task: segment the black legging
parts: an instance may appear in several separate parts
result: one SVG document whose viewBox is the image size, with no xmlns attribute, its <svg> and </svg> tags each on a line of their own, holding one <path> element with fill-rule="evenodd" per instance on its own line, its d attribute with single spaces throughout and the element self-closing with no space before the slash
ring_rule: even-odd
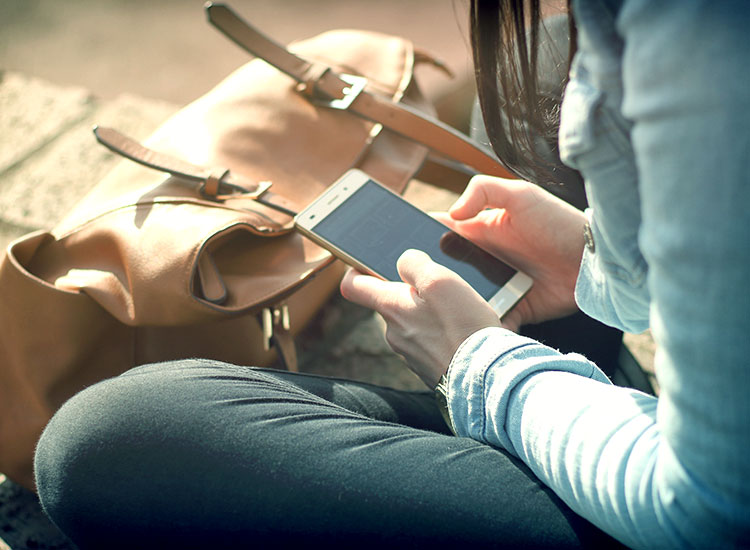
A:
<svg viewBox="0 0 750 550">
<path fill-rule="evenodd" d="M 42 504 L 55 523 L 82 548 L 248 547 L 260 544 L 319 541 L 327 545 L 451 545 L 459 542 L 486 546 L 547 547 L 611 546 L 613 541 L 572 512 L 521 463 L 499 449 L 448 434 L 431 393 L 398 391 L 356 382 L 197 360 L 143 366 L 87 389 L 70 400 L 54 417 L 41 439 L 36 456 L 37 481 Z"/>
</svg>

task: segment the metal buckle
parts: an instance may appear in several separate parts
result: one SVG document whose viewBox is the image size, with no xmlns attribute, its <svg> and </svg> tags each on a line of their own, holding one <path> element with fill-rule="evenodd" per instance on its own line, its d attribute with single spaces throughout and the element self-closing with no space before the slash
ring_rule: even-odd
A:
<svg viewBox="0 0 750 550">
<path fill-rule="evenodd" d="M 240 194 L 244 197 L 256 199 L 265 193 L 272 185 L 272 181 L 262 181 L 257 183 L 256 189 L 253 191 L 245 191 Z"/>
<path fill-rule="evenodd" d="M 279 325 L 286 331 L 290 330 L 290 317 L 288 307 L 285 303 L 279 306 L 275 306 L 264 308 L 261 313 L 261 319 L 264 350 L 267 351 L 271 349 L 274 332 L 274 327 Z"/>
<path fill-rule="evenodd" d="M 256 189 L 252 191 L 248 191 L 239 185 L 222 182 L 221 185 L 232 190 L 230 193 L 217 194 L 214 198 L 215 200 L 244 199 L 249 199 L 258 200 L 272 185 L 272 181 L 261 181 L 256 184 Z"/>
<path fill-rule="evenodd" d="M 351 86 L 342 89 L 343 96 L 341 98 L 329 100 L 316 99 L 315 103 L 335 109 L 346 110 L 362 91 L 367 83 L 367 78 L 343 73 L 337 76 L 342 80 Z"/>
</svg>

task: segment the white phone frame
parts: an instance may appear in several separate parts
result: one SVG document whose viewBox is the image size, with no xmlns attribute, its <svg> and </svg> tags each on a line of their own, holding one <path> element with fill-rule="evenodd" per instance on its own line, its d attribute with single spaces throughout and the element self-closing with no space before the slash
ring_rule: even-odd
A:
<svg viewBox="0 0 750 550">
<path fill-rule="evenodd" d="M 358 169 L 351 169 L 346 173 L 308 206 L 295 216 L 295 225 L 301 233 L 347 263 L 364 272 L 381 278 L 385 277 L 349 254 L 321 236 L 314 231 L 315 226 L 333 212 L 347 199 L 366 183 L 371 180 L 378 183 L 375 179 Z M 505 315 L 524 295 L 531 287 L 533 283 L 532 279 L 524 273 L 514 268 L 516 272 L 488 301 L 499 317 Z M 399 200 L 404 201 L 403 198 L 381 185 L 387 191 L 391 193 Z M 451 229 L 446 226 L 446 231 Z"/>
</svg>

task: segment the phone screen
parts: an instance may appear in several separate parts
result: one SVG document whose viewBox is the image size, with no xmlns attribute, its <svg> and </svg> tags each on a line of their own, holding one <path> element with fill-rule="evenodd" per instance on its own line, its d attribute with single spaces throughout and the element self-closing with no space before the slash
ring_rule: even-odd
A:
<svg viewBox="0 0 750 550">
<path fill-rule="evenodd" d="M 396 265 L 398 258 L 406 249 L 416 249 L 424 251 L 436 262 L 456 272 L 487 301 L 517 273 L 514 269 L 468 240 L 460 236 L 409 203 L 370 180 L 366 182 L 340 205 L 315 225 L 313 231 L 353 257 L 385 279 L 399 281 Z"/>
</svg>

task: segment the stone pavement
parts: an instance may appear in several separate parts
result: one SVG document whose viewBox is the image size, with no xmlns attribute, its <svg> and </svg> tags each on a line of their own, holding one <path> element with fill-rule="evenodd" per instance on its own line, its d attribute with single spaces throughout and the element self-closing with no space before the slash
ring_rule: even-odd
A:
<svg viewBox="0 0 750 550">
<path fill-rule="evenodd" d="M 176 109 L 175 105 L 124 94 L 109 100 L 101 100 L 80 88 L 58 86 L 17 73 L 6 72 L 0 75 L 0 245 L 3 249 L 12 240 L 34 230 L 51 228 L 92 186 L 120 160 L 95 142 L 91 130 L 94 124 L 113 126 L 139 139 L 145 137 Z M 387 347 L 384 340 L 382 321 L 370 312 L 334 297 L 300 338 L 301 370 L 318 374 L 340 376 L 407 389 L 420 389 L 425 387 L 406 367 L 404 361 Z M 25 548 L 58 549 L 73 548 L 70 544 L 43 516 L 35 496 L 0 475 L 0 550 Z M 407 198 L 428 211 L 448 207 L 456 196 L 414 181 L 406 194 Z M 629 347 L 643 365 L 650 366 L 653 352 L 648 336 L 635 337 L 627 335 Z M 637 383 L 642 374 L 626 349 L 623 356 L 622 382 Z"/>
</svg>

